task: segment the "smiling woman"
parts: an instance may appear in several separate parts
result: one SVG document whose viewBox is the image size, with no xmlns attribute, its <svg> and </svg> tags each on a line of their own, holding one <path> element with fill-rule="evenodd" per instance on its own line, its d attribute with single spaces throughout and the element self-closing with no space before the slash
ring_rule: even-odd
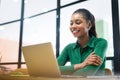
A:
<svg viewBox="0 0 120 80">
<path fill-rule="evenodd" d="M 71 43 L 66 46 L 61 53 L 61 55 L 57 58 L 60 69 L 63 74 L 67 74 L 80 75 L 84 76 L 91 75 L 104 75 L 105 73 L 105 61 L 106 59 L 105 52 L 107 48 L 107 41 L 105 39 L 101 38 L 97 38 L 97 36 L 95 28 L 95 19 L 92 13 L 90 12 L 86 9 L 78 9 L 72 14 L 70 22 L 70 30 L 73 35 L 77 38 L 77 41 L 75 43 Z M 71 63 L 71 65 L 69 66 L 65 66 L 66 62 L 67 62 L 70 61 Z"/>
</svg>

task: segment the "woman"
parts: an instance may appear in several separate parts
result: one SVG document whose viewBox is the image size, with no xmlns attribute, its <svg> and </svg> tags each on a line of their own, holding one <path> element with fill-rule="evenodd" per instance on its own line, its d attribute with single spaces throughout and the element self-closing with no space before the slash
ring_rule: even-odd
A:
<svg viewBox="0 0 120 80">
<path fill-rule="evenodd" d="M 77 42 L 68 44 L 63 50 L 60 55 L 57 59 L 60 69 L 62 73 L 63 74 L 67 74 L 80 75 L 84 76 L 93 75 L 104 75 L 105 63 L 105 58 L 106 60 L 105 53 L 107 46 L 107 41 L 105 39 L 101 38 L 97 38 L 95 27 L 95 19 L 94 17 L 88 10 L 84 9 L 78 9 L 72 14 L 70 24 L 70 30 L 74 36 L 75 37 L 77 38 Z M 67 61 L 71 62 L 71 66 L 65 66 L 66 62 L 69 62 Z"/>
</svg>

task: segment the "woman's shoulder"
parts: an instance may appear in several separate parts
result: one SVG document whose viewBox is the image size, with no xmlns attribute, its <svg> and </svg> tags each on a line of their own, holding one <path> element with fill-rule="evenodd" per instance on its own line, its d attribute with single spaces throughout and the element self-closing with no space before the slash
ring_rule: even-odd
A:
<svg viewBox="0 0 120 80">
<path fill-rule="evenodd" d="M 68 43 L 66 46 L 66 48 L 72 48 L 76 46 L 77 45 L 75 41 L 74 43 Z"/>
<path fill-rule="evenodd" d="M 103 45 L 101 44 L 107 45 L 108 43 L 106 39 L 105 38 L 101 38 L 95 37 L 93 36 L 91 39 L 90 44 L 94 45 L 92 44 L 97 45 L 98 44 Z"/>
<path fill-rule="evenodd" d="M 104 38 L 96 38 L 96 40 L 94 41 L 99 42 L 103 42 L 107 43 L 107 40 Z"/>
<path fill-rule="evenodd" d="M 101 45 L 105 45 L 103 46 L 108 45 L 108 43 L 106 39 L 104 38 L 97 38 L 93 41 L 95 45 L 99 45 L 97 44 Z"/>
</svg>

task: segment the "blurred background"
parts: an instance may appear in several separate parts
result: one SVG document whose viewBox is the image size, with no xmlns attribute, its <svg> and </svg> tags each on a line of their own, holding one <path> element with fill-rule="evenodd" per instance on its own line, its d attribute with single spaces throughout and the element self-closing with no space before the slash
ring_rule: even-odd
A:
<svg viewBox="0 0 120 80">
<path fill-rule="evenodd" d="M 56 57 L 58 57 L 63 48 L 69 43 L 71 42 L 75 42 L 77 40 L 73 36 L 69 30 L 69 27 L 71 15 L 75 10 L 81 8 L 85 8 L 89 10 L 95 16 L 96 20 L 96 28 L 98 36 L 99 37 L 105 38 L 108 42 L 108 48 L 106 52 L 107 59 L 106 64 L 106 68 L 110 69 L 114 72 L 119 73 L 120 71 L 119 67 L 120 65 L 120 49 L 119 51 L 120 45 L 120 30 L 119 24 L 120 14 L 120 1 L 118 0 L 1 0 L 0 3 L 0 54 L 2 57 L 1 61 L 0 66 L 8 68 L 12 70 L 14 69 L 21 68 L 26 68 L 26 66 L 22 52 L 21 47 L 25 45 L 38 44 L 38 43 L 51 42 L 53 46 L 54 52 Z M 70 63 L 65 64 L 69 66 Z"/>
</svg>

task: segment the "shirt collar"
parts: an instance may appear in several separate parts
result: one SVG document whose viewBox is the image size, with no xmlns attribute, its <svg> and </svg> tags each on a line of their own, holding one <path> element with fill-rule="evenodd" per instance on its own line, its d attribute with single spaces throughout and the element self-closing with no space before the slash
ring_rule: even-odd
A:
<svg viewBox="0 0 120 80">
<path fill-rule="evenodd" d="M 93 36 L 89 39 L 91 40 L 86 44 L 85 48 L 86 47 L 88 46 L 92 48 L 94 47 L 94 42 L 96 38 L 97 37 Z M 76 42 L 73 46 L 73 48 L 76 48 L 80 46 L 77 40 Z"/>
<path fill-rule="evenodd" d="M 77 40 L 76 42 L 73 46 L 73 48 L 76 48 L 80 46 Z"/>
<path fill-rule="evenodd" d="M 87 44 L 87 46 L 91 47 L 92 49 L 94 46 L 94 42 L 96 39 L 95 35 L 94 37 L 93 35 L 90 40 Z"/>
</svg>

